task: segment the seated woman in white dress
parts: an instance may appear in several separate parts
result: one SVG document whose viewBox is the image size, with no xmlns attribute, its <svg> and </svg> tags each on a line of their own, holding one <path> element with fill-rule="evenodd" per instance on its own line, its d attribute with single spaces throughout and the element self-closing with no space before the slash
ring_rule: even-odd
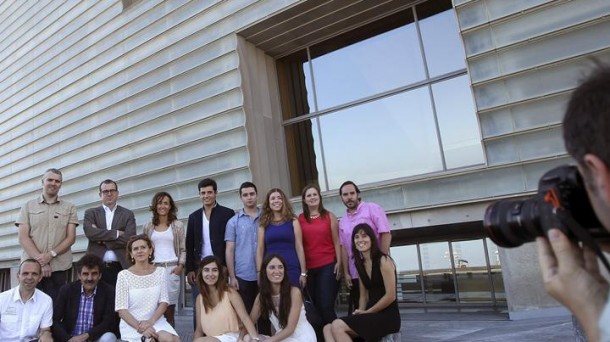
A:
<svg viewBox="0 0 610 342">
<path fill-rule="evenodd" d="M 199 289 L 199 294 L 196 299 L 196 328 L 193 342 L 238 342 L 240 331 L 240 320 L 251 336 L 258 337 L 255 326 L 250 319 L 240 295 L 235 289 L 229 287 L 221 261 L 216 257 L 212 255 L 204 257 L 200 264 L 197 276 L 197 285 Z"/>
<path fill-rule="evenodd" d="M 287 272 L 286 263 L 280 255 L 276 254 L 269 254 L 263 260 L 259 276 L 260 292 L 256 298 L 249 318 L 254 322 L 262 315 L 268 317 L 272 324 L 275 333 L 269 337 L 261 335 L 261 340 L 272 342 L 278 341 L 299 342 L 309 342 L 316 341 L 316 335 L 314 329 L 307 320 L 305 312 L 301 290 L 299 288 L 291 286 L 286 273 Z M 246 335 L 244 341 L 257 341 L 258 339 L 250 335 Z"/>
<path fill-rule="evenodd" d="M 175 330 L 167 321 L 163 315 L 168 305 L 168 297 L 164 267 L 157 267 L 152 264 L 154 248 L 152 242 L 148 236 L 143 234 L 134 236 L 130 239 L 127 245 L 127 253 L 133 265 L 127 269 L 120 272 L 117 279 L 116 288 L 115 308 L 121 319 L 119 327 L 122 340 L 127 341 L 140 342 L 143 337 L 149 340 L 153 338 L 160 342 L 179 342 L 180 340 Z"/>
</svg>

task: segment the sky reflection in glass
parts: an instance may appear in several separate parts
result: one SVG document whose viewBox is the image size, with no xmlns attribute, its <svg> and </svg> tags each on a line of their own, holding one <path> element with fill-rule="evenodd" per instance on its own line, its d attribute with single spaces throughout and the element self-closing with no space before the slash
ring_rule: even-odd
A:
<svg viewBox="0 0 610 342">
<path fill-rule="evenodd" d="M 427 88 L 421 88 L 353 107 L 320 117 L 329 185 L 330 189 L 338 188 L 343 181 L 349 179 L 361 184 L 442 170 L 439 148 L 430 100 Z"/>
<path fill-rule="evenodd" d="M 370 38 L 319 54 L 309 62 L 302 63 L 306 96 L 312 113 L 331 110 L 311 119 L 318 181 L 323 190 L 336 189 L 346 178 L 361 184 L 376 182 L 481 164 L 485 163 L 478 123 L 469 78 L 466 72 L 465 56 L 454 11 L 439 3 L 439 13 L 434 14 L 434 6 L 427 8 L 426 16 L 418 22 L 421 39 L 421 45 L 417 28 L 413 21 Z M 304 172 L 292 167 L 303 178 Z M 321 138 L 318 134 L 317 120 L 319 120 Z M 324 46 L 333 46 L 333 41 Z M 321 51 L 313 46 L 312 51 Z M 449 73 L 458 73 L 456 78 Z M 312 180 L 301 179 L 304 183 Z M 322 150 L 325 158 L 322 162 Z M 424 53 L 419 48 L 423 45 Z M 427 79 L 426 66 L 429 74 Z"/>
<path fill-rule="evenodd" d="M 312 60 L 319 111 L 328 108 L 419 81 L 425 78 L 424 67 L 414 24 L 409 24 L 321 56 Z"/>
<path fill-rule="evenodd" d="M 483 163 L 484 161 L 483 152 L 480 140 L 479 126 L 476 118 L 472 94 L 470 90 L 468 76 L 466 75 L 431 85 L 433 92 L 445 158 L 447 168 L 454 168 Z"/>
<path fill-rule="evenodd" d="M 466 68 L 464 48 L 459 35 L 459 30 L 453 10 L 449 10 L 424 19 L 419 22 L 428 69 L 431 78 L 460 69 Z"/>
</svg>

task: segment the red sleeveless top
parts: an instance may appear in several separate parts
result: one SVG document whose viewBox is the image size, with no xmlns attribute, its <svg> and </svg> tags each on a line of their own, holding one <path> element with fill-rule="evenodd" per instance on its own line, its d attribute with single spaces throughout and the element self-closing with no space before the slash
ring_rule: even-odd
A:
<svg viewBox="0 0 610 342">
<path fill-rule="evenodd" d="M 298 219 L 301 226 L 304 252 L 305 256 L 307 269 L 311 269 L 327 265 L 331 263 L 336 262 L 336 258 L 334 246 L 332 238 L 330 215 L 327 213 L 325 217 L 318 217 L 311 220 L 311 223 L 306 220 L 303 214 L 299 215 Z"/>
</svg>

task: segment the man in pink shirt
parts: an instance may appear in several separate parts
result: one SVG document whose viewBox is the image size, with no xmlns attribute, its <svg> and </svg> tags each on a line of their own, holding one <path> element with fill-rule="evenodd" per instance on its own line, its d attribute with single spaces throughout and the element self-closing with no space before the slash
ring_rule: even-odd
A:
<svg viewBox="0 0 610 342">
<path fill-rule="evenodd" d="M 352 256 L 352 233 L 355 226 L 362 223 L 370 225 L 377 235 L 381 251 L 388 255 L 391 242 L 391 235 L 388 220 L 384 210 L 379 205 L 369 202 L 362 202 L 360 196 L 360 190 L 354 182 L 350 181 L 345 181 L 340 188 L 340 194 L 343 202 L 347 209 L 345 215 L 339 220 L 339 235 L 342 253 L 342 263 L 344 270 L 344 276 L 346 285 L 350 290 L 350 296 L 348 306 L 348 314 L 352 314 L 352 306 L 357 309 L 359 298 L 359 289 L 358 274 L 355 268 Z"/>
</svg>

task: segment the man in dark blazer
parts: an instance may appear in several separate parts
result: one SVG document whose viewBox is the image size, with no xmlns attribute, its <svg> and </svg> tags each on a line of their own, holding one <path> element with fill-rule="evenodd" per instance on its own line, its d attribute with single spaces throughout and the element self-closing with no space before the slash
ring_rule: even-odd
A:
<svg viewBox="0 0 610 342">
<path fill-rule="evenodd" d="M 127 268 L 132 264 L 126 259 L 125 248 L 130 237 L 136 234 L 136 224 L 133 212 L 116 204 L 119 197 L 118 185 L 113 181 L 108 179 L 101 182 L 99 186 L 99 195 L 102 201 L 102 206 L 88 209 L 85 212 L 83 225 L 85 234 L 89 240 L 87 253 L 96 255 L 102 259 L 104 263 L 102 271 L 102 280 L 114 288 L 118 273 L 123 269 Z"/>
<path fill-rule="evenodd" d="M 198 289 L 196 285 L 196 276 L 200 261 L 204 256 L 213 255 L 219 258 L 225 265 L 225 254 L 226 244 L 224 239 L 225 235 L 226 225 L 230 218 L 235 214 L 234 210 L 220 205 L 216 202 L 217 190 L 217 184 L 213 179 L 207 178 L 198 183 L 199 196 L 204 206 L 189 215 L 187 226 L 186 241 L 186 247 L 187 251 L 186 260 L 186 264 L 187 280 L 191 286 L 192 299 L 194 304 L 198 293 Z"/>
<path fill-rule="evenodd" d="M 117 342 L 118 330 L 118 316 L 114 310 L 115 300 L 114 288 L 100 281 L 101 274 L 100 270 L 103 266 L 102 259 L 92 254 L 87 254 L 78 261 L 77 268 L 79 280 L 66 284 L 60 288 L 58 296 L 54 302 L 52 334 L 55 341 L 64 342 L 96 341 L 101 342 Z M 91 321 L 86 320 L 91 316 Z"/>
</svg>

